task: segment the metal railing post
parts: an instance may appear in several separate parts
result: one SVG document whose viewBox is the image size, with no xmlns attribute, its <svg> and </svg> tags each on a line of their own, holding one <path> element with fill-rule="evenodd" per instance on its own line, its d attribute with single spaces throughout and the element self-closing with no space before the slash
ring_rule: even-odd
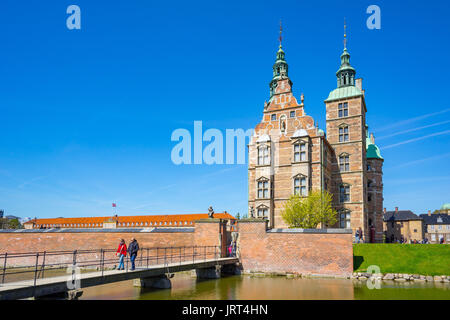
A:
<svg viewBox="0 0 450 320">
<path fill-rule="evenodd" d="M 159 247 L 157 247 L 156 250 L 156 265 L 158 265 L 159 259 Z"/>
<path fill-rule="evenodd" d="M 179 249 L 179 254 L 180 264 L 181 266 L 181 246 Z"/>
<path fill-rule="evenodd" d="M 6 271 L 7 259 L 7 257 L 8 253 L 6 252 L 4 256 L 4 264 L 3 268 L 2 283 L 4 283 Z"/>
<path fill-rule="evenodd" d="M 34 283 L 34 288 L 36 285 L 37 274 L 38 266 L 39 253 L 40 252 L 36 253 L 36 259 L 35 268 Z"/>
<path fill-rule="evenodd" d="M 206 261 L 206 245 L 204 248 L 204 261 Z"/>
<path fill-rule="evenodd" d="M 164 251 L 164 265 L 166 265 L 167 261 L 167 249 L 165 246 Z"/>
<path fill-rule="evenodd" d="M 100 259 L 101 259 L 100 263 L 102 274 L 102 278 L 104 275 L 104 251 L 105 250 L 101 249 L 101 255 Z"/>
<path fill-rule="evenodd" d="M 149 250 L 147 247 L 147 270 L 149 266 Z"/>
<path fill-rule="evenodd" d="M 41 277 L 44 278 L 45 264 L 46 255 L 46 251 L 44 251 L 43 260 L 41 272 L 42 272 Z"/>
</svg>

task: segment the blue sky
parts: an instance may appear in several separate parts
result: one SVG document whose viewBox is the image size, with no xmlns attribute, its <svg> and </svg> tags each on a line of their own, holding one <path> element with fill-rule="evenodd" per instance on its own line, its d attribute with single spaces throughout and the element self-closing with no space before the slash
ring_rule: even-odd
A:
<svg viewBox="0 0 450 320">
<path fill-rule="evenodd" d="M 5 0 L 0 3 L 0 109 L 1 113 L 0 160 L 0 206 L 6 213 L 23 217 L 100 216 L 112 214 L 111 202 L 118 202 L 117 214 L 125 215 L 207 212 L 211 204 L 217 212 L 225 210 L 233 214 L 247 212 L 247 165 L 173 165 L 169 155 L 175 143 L 169 139 L 176 128 L 193 129 L 193 121 L 202 120 L 204 129 L 252 128 L 260 121 L 275 58 L 280 17 L 284 26 L 284 48 L 295 95 L 305 94 L 305 110 L 325 129 L 325 111 L 323 101 L 336 86 L 335 74 L 342 49 L 343 17 L 347 20 L 351 61 L 366 90 L 367 120 L 384 157 L 384 204 L 390 210 L 396 206 L 422 213 L 450 201 L 450 136 L 449 132 L 450 104 L 448 99 L 450 6 L 446 1 L 323 1 L 319 3 L 302 1 L 103 1 L 65 0 L 20 2 Z M 81 30 L 67 30 L 66 25 L 66 9 L 71 3 L 81 7 Z M 368 30 L 366 9 L 371 3 L 381 7 L 381 30 Z"/>
</svg>

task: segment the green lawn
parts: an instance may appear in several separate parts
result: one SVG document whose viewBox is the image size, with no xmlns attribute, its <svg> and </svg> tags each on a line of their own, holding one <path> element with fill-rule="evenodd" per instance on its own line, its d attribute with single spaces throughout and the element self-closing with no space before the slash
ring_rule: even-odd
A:
<svg viewBox="0 0 450 320">
<path fill-rule="evenodd" d="M 371 265 L 378 265 L 383 273 L 402 273 L 426 275 L 450 275 L 450 245 L 430 244 L 425 245 L 417 244 L 353 244 L 354 271 L 361 272 L 366 271 L 367 267 Z"/>
</svg>

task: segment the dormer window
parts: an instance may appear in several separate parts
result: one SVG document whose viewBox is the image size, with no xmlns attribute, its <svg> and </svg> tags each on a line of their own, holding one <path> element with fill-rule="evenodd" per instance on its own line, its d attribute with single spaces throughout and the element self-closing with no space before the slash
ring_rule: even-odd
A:
<svg viewBox="0 0 450 320">
<path fill-rule="evenodd" d="M 276 121 L 276 118 L 277 120 L 276 114 L 272 114 L 271 117 L 271 121 Z"/>
</svg>

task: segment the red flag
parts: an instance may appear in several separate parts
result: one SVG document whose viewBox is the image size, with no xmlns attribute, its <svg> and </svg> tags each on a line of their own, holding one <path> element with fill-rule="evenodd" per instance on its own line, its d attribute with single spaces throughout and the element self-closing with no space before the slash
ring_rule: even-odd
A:
<svg viewBox="0 0 450 320">
<path fill-rule="evenodd" d="M 112 203 L 112 207 L 116 207 L 116 203 Z"/>
</svg>

